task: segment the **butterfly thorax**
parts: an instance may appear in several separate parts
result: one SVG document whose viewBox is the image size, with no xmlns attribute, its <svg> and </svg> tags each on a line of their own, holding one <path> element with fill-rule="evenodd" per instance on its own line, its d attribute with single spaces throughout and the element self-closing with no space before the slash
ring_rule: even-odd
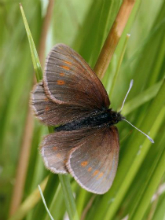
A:
<svg viewBox="0 0 165 220">
<path fill-rule="evenodd" d="M 116 124 L 123 119 L 123 118 L 120 113 L 113 111 L 110 109 L 105 109 L 101 111 L 97 111 L 85 117 L 78 119 L 75 120 L 64 125 L 62 125 L 55 129 L 57 131 L 67 131 L 78 130 L 83 128 L 102 127 L 107 126 L 111 126 L 115 124 Z"/>
</svg>

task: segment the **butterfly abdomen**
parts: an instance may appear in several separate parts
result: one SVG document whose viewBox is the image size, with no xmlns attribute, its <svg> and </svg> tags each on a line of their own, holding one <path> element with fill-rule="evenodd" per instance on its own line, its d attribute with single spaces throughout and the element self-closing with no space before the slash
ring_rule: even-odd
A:
<svg viewBox="0 0 165 220">
<path fill-rule="evenodd" d="M 101 127 L 109 125 L 107 126 L 109 126 L 113 125 L 117 123 L 121 120 L 122 120 L 121 117 L 120 113 L 115 112 L 110 109 L 107 109 L 102 111 L 96 112 L 95 112 L 91 114 L 86 117 L 81 118 L 68 123 L 64 125 L 62 125 L 55 129 L 55 131 L 67 131 L 78 130 L 84 128 Z"/>
</svg>

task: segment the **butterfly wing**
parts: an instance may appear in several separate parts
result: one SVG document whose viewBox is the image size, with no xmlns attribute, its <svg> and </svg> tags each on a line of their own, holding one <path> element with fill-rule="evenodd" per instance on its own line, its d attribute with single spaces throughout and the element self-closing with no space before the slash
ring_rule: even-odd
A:
<svg viewBox="0 0 165 220">
<path fill-rule="evenodd" d="M 87 109 L 83 107 L 77 106 L 72 106 L 64 104 L 58 104 L 50 100 L 45 93 L 42 81 L 41 83 L 38 83 L 34 88 L 31 94 L 31 105 L 35 115 L 40 121 L 47 125 L 51 125 L 54 126 L 59 124 L 63 124 L 74 120 L 82 117 L 86 116 L 91 113 L 92 109 Z"/>
<path fill-rule="evenodd" d="M 41 153 L 46 167 L 54 173 L 65 173 L 69 172 L 82 187 L 91 192 L 99 194 L 102 194 L 109 190 L 111 186 L 115 176 L 117 168 L 118 163 L 119 147 L 118 132 L 116 127 L 113 126 L 109 128 L 85 129 L 70 131 L 64 131 L 56 132 L 52 134 L 46 136 L 43 141 L 41 147 Z"/>
<path fill-rule="evenodd" d="M 68 172 L 65 164 L 66 164 L 68 153 L 70 150 L 71 148 L 68 144 L 67 146 L 63 138 L 63 132 L 61 135 L 60 132 L 56 132 L 51 134 L 50 134 L 45 137 L 44 138 L 41 145 L 41 154 L 43 158 L 44 163 L 47 169 L 48 169 L 54 173 L 60 173 L 64 174 Z"/>
<path fill-rule="evenodd" d="M 66 104 L 80 106 L 90 109 L 100 109 L 104 107 L 108 107 L 110 103 L 107 93 L 104 88 L 101 82 L 93 71 L 85 61 L 82 57 L 73 50 L 67 46 L 63 44 L 58 44 L 53 48 L 48 56 L 45 69 L 44 78 L 44 86 L 46 93 L 50 99 L 56 103 L 61 104 Z"/>
<path fill-rule="evenodd" d="M 69 157 L 66 165 L 70 173 L 81 186 L 88 191 L 99 194 L 103 194 L 108 191 L 111 186 L 115 176 L 117 168 L 118 163 L 119 149 L 119 145 L 118 132 L 116 127 L 113 126 L 109 128 L 101 128 L 96 131 L 93 135 L 89 135 L 78 147 L 72 149 L 69 155 Z"/>
<path fill-rule="evenodd" d="M 55 132 L 44 137 L 44 138 L 41 145 L 41 154 L 43 158 L 46 167 L 54 173 L 67 173 L 68 171 L 66 165 L 67 160 L 69 156 L 71 149 L 84 143 L 84 139 L 90 134 L 91 134 L 91 129 L 82 129 L 80 130 Z"/>
</svg>

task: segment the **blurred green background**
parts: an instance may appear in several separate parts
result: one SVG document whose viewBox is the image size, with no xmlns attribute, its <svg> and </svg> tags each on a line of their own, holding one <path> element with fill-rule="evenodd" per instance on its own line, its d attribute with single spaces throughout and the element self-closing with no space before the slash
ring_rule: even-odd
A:
<svg viewBox="0 0 165 220">
<path fill-rule="evenodd" d="M 118 124 L 120 139 L 120 158 L 118 171 L 112 187 L 109 192 L 102 196 L 96 196 L 81 189 L 71 177 L 71 184 L 75 197 L 76 208 L 79 216 L 83 219 L 108 220 L 120 220 L 127 216 L 130 219 L 165 220 L 165 178 L 164 174 L 165 168 L 165 84 L 164 80 L 165 66 L 165 1 L 161 0 L 153 1 L 149 0 L 143 1 L 137 0 L 134 7 L 127 25 L 106 73 L 103 79 L 103 83 L 109 94 L 112 106 L 115 110 L 119 109 L 129 85 L 130 80 L 134 78 L 134 85 L 129 95 L 122 114 L 132 123 L 154 138 L 155 144 L 151 144 L 145 137 L 125 122 Z M 25 185 L 23 189 L 22 201 L 26 201 L 26 199 L 49 173 L 45 168 L 38 151 L 38 147 L 42 136 L 49 131 L 33 117 L 34 125 L 30 125 L 28 132 L 32 132 L 32 141 L 25 138 L 29 103 L 29 96 L 33 85 L 34 73 L 28 40 L 19 7 L 19 1 L 0 0 L 0 220 L 8 219 L 11 205 L 11 201 L 22 145 L 26 139 L 30 145 L 27 172 L 25 176 Z M 100 51 L 119 9 L 122 2 L 121 0 L 105 0 L 101 1 L 89 0 L 55 0 L 53 8 L 53 12 L 47 36 L 45 52 L 45 57 L 55 43 L 64 43 L 71 47 L 81 54 L 90 65 L 94 67 Z M 45 0 L 21 1 L 37 50 L 40 43 L 43 24 L 48 2 Z M 59 183 L 57 191 L 57 186 L 52 186 L 47 195 L 50 199 L 49 207 L 54 219 L 62 219 L 66 213 L 62 191 Z M 41 203 L 24 213 L 24 219 L 48 219 L 46 211 Z M 111 88 L 115 73 L 118 67 L 127 33 L 131 34 L 127 44 L 124 57 L 112 92 Z M 54 175 L 54 182 L 58 183 L 58 176 Z"/>
</svg>

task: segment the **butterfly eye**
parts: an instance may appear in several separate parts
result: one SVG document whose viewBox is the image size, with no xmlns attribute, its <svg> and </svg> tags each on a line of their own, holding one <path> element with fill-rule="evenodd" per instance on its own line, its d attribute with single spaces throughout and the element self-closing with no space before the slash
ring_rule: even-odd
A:
<svg viewBox="0 0 165 220">
<path fill-rule="evenodd" d="M 117 118 L 115 121 L 115 123 L 116 125 L 119 121 Z"/>
</svg>

